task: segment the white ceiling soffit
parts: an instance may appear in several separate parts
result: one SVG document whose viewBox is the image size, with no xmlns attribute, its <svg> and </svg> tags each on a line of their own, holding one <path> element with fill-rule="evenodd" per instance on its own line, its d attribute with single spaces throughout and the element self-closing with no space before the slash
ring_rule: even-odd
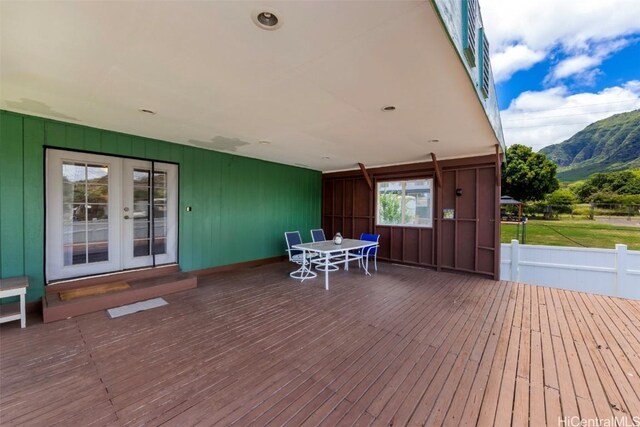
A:
<svg viewBox="0 0 640 427">
<path fill-rule="evenodd" d="M 0 2 L 1 108 L 60 120 L 325 171 L 356 168 L 358 162 L 373 166 L 429 160 L 428 152 L 435 152 L 442 159 L 492 153 L 497 141 L 463 67 L 430 1 L 242 2 L 169 1 L 165 2 L 48 2 L 4 1 Z M 254 22 L 255 13 L 269 9 L 279 18 L 279 28 L 272 31 L 261 29 Z M 397 110 L 383 113 L 382 106 L 393 105 Z M 156 111 L 155 116 L 139 112 L 140 108 Z"/>
</svg>

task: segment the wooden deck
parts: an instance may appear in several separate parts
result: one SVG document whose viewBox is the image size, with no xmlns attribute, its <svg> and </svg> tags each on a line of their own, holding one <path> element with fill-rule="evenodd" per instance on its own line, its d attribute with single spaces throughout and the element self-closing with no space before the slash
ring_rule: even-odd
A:
<svg viewBox="0 0 640 427">
<path fill-rule="evenodd" d="M 302 284 L 287 277 L 288 264 L 282 263 L 202 278 L 198 289 L 166 296 L 169 306 L 110 320 L 103 311 L 45 325 L 31 320 L 26 330 L 12 323 L 1 326 L 0 371 L 0 424 L 5 425 L 239 425 L 471 425 L 558 426 L 559 417 L 577 417 L 594 420 L 640 416 L 640 302 L 383 264 L 373 277 L 363 277 L 357 269 L 333 274 L 328 293 L 319 278 Z"/>
</svg>

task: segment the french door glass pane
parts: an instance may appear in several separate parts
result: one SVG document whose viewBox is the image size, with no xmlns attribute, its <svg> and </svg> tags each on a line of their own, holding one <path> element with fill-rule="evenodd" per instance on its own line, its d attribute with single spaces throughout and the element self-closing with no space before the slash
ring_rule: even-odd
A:
<svg viewBox="0 0 640 427">
<path fill-rule="evenodd" d="M 153 212 L 154 234 L 154 255 L 162 254 L 166 253 L 166 231 L 167 225 L 166 221 L 167 203 L 167 173 L 162 171 L 154 171 L 154 208 Z"/>
<path fill-rule="evenodd" d="M 138 169 L 134 169 L 133 174 L 133 181 L 134 185 L 133 192 L 133 214 L 134 230 L 133 251 L 134 257 L 146 256 L 150 255 L 150 185 L 150 170 Z"/>
<path fill-rule="evenodd" d="M 151 212 L 151 169 L 135 168 L 133 172 L 133 206 L 134 234 L 133 249 L 134 257 L 148 256 L 154 254 L 166 254 L 166 214 L 167 176 L 166 172 L 160 171 L 154 172 L 153 181 L 153 212 Z M 152 240 L 156 241 L 152 252 Z M 152 223 L 154 232 L 152 236 Z"/>
<path fill-rule="evenodd" d="M 109 260 L 108 245 L 109 241 L 108 196 L 108 188 L 109 170 L 107 165 L 73 162 L 63 162 L 62 166 L 63 184 L 63 257 L 65 266 L 91 263 Z"/>
<path fill-rule="evenodd" d="M 166 252 L 166 238 L 162 237 L 156 237 L 155 242 L 155 254 L 162 254 Z"/>
<path fill-rule="evenodd" d="M 151 255 L 150 254 L 150 239 L 134 239 L 133 243 L 134 251 L 134 257 L 147 256 Z"/>
</svg>

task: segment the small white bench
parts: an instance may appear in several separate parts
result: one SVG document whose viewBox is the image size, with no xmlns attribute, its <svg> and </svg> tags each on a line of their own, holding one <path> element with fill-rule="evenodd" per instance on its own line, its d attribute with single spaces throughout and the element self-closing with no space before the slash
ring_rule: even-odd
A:
<svg viewBox="0 0 640 427">
<path fill-rule="evenodd" d="M 16 320 L 21 320 L 21 328 L 26 328 L 26 320 L 25 303 L 26 291 L 28 287 L 28 277 L 12 277 L 14 278 L 0 279 L 0 298 L 16 296 L 20 297 L 20 313 L 14 313 L 2 314 L 0 317 L 0 323 Z"/>
</svg>

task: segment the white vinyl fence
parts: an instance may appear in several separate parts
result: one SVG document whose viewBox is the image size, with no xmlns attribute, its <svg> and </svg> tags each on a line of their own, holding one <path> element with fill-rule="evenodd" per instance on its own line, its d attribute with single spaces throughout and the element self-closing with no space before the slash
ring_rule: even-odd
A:
<svg viewBox="0 0 640 427">
<path fill-rule="evenodd" d="M 626 245 L 619 244 L 613 249 L 604 249 L 548 246 L 519 244 L 518 240 L 512 240 L 510 244 L 501 244 L 501 262 L 500 279 L 533 284 L 619 297 L 640 299 L 640 251 L 628 251 Z"/>
</svg>

